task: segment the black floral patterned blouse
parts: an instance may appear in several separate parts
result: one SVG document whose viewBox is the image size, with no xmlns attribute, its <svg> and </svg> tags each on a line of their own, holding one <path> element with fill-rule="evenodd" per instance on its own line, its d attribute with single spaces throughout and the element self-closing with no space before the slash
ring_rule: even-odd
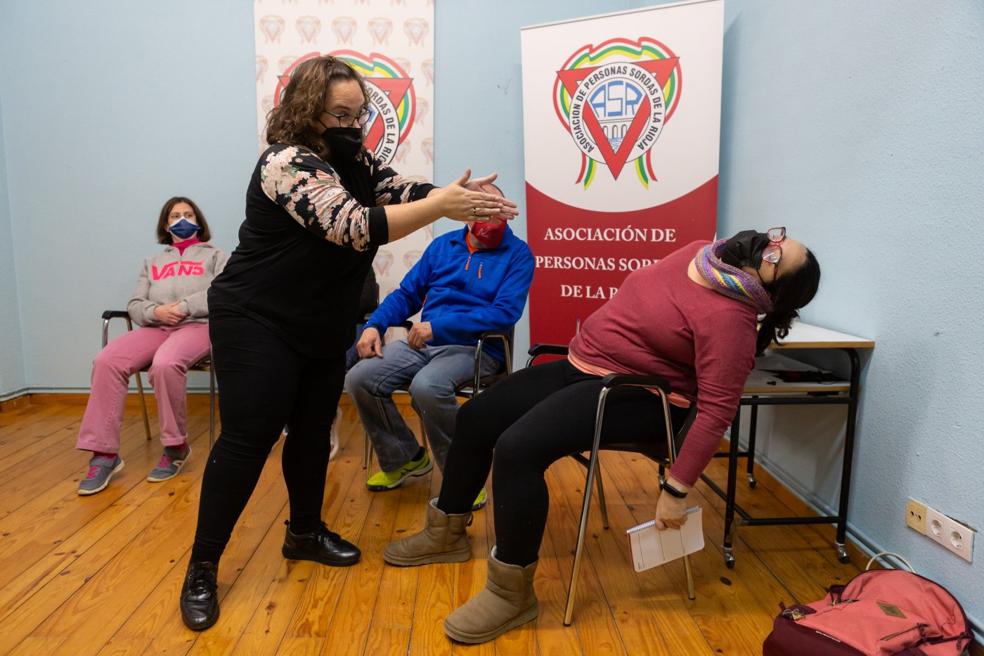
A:
<svg viewBox="0 0 984 656">
<path fill-rule="evenodd" d="M 213 281 L 208 297 L 213 322 L 226 312 L 244 313 L 261 322 L 301 352 L 314 357 L 332 357 L 342 354 L 351 343 L 358 315 L 360 290 L 378 246 L 389 240 L 384 206 L 422 199 L 435 187 L 400 175 L 365 152 L 356 163 L 348 165 L 345 176 L 305 147 L 278 144 L 269 147 L 260 156 L 246 193 L 246 217 L 239 230 L 240 241 L 222 274 Z"/>
</svg>

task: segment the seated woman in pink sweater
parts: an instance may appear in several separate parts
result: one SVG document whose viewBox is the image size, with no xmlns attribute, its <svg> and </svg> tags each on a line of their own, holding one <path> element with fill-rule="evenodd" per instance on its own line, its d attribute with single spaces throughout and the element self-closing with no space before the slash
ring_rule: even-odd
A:
<svg viewBox="0 0 984 656">
<path fill-rule="evenodd" d="M 147 478 L 152 482 L 167 481 L 179 472 L 190 454 L 186 431 L 186 370 L 210 352 L 207 318 L 207 290 L 212 280 L 224 267 L 227 256 L 207 242 L 211 237 L 204 215 L 192 200 L 182 197 L 168 199 L 161 210 L 156 229 L 158 242 L 166 246 L 163 251 L 144 260 L 133 297 L 127 307 L 130 318 L 141 327 L 116 338 L 97 355 L 93 363 L 91 391 L 77 442 L 78 449 L 92 452 L 86 477 L 79 484 L 78 495 L 90 495 L 102 491 L 125 464 L 119 455 L 122 416 L 130 375 L 150 365 L 149 378 L 155 392 L 164 448 L 160 461 Z"/>
<path fill-rule="evenodd" d="M 746 230 L 727 240 L 690 243 L 659 262 L 630 274 L 614 297 L 588 318 L 570 345 L 568 360 L 522 369 L 461 407 L 439 498 L 427 508 L 427 525 L 421 533 L 389 544 L 383 552 L 387 563 L 404 566 L 469 560 L 471 547 L 465 532 L 471 505 L 492 467 L 496 545 L 489 559 L 487 587 L 445 620 L 445 632 L 454 639 L 471 643 L 484 642 L 538 616 L 533 578 L 549 505 L 543 473 L 556 459 L 592 448 L 596 406 L 604 374 L 660 375 L 672 385 L 670 422 L 679 430 L 694 403 L 699 411 L 687 434 L 656 507 L 656 528 L 679 527 L 684 519 L 688 493 L 711 458 L 734 417 L 755 356 L 777 338 L 785 337 L 791 322 L 816 293 L 821 273 L 816 258 L 803 244 L 785 237 L 784 227 L 761 233 Z M 620 389 L 609 395 L 601 448 L 612 439 L 646 439 L 652 427 L 664 425 L 662 403 L 647 389 Z"/>
</svg>

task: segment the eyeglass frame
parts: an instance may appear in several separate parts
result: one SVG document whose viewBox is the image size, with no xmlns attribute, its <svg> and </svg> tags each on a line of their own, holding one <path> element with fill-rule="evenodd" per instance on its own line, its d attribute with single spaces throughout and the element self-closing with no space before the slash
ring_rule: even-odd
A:
<svg viewBox="0 0 984 656">
<path fill-rule="evenodd" d="M 349 128 L 358 126 L 364 128 L 368 123 L 371 116 L 369 105 L 365 105 L 357 116 L 351 116 L 347 114 L 337 114 L 326 109 L 323 111 L 337 120 L 340 126 Z"/>
<path fill-rule="evenodd" d="M 774 273 L 773 280 L 778 276 L 778 267 L 782 257 L 782 250 L 781 243 L 786 239 L 786 228 L 782 226 L 769 228 L 766 232 L 770 242 L 765 248 L 762 253 L 762 260 L 768 262 L 774 266 Z"/>
</svg>

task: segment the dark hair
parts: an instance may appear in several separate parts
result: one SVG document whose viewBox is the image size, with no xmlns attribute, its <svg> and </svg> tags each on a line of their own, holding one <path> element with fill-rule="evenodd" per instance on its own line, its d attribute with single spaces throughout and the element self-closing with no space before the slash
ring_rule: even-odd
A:
<svg viewBox="0 0 984 656">
<path fill-rule="evenodd" d="M 814 297 L 818 289 L 821 273 L 819 264 L 813 252 L 806 248 L 806 257 L 804 263 L 795 270 L 786 272 L 766 287 L 773 301 L 773 309 L 762 319 L 757 338 L 756 351 L 759 355 L 775 340 L 782 339 L 788 334 L 791 322 L 799 316 L 798 310 L 808 304 Z"/>
<path fill-rule="evenodd" d="M 186 197 L 176 196 L 166 201 L 160 213 L 156 231 L 158 243 L 171 245 L 173 242 L 172 236 L 168 229 L 168 218 L 174 206 L 179 203 L 184 203 L 189 205 L 192 209 L 195 215 L 197 224 L 201 229 L 198 234 L 198 238 L 204 242 L 210 241 L 211 235 L 205 216 L 195 202 Z"/>
<path fill-rule="evenodd" d="M 362 76 L 344 61 L 328 55 L 323 55 L 303 61 L 293 71 L 278 104 L 267 114 L 266 139 L 271 144 L 301 145 L 308 148 L 325 161 L 330 157 L 330 149 L 321 134 L 323 130 L 319 122 L 320 115 L 324 112 L 331 83 L 341 80 L 355 80 L 359 85 L 368 104 L 369 96 Z"/>
</svg>

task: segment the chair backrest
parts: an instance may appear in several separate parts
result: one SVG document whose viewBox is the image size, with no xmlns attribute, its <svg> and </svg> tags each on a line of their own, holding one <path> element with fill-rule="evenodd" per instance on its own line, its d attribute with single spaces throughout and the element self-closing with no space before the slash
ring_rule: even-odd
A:
<svg viewBox="0 0 984 656">
<path fill-rule="evenodd" d="M 507 340 L 507 356 L 502 367 L 502 373 L 508 374 L 512 373 L 512 364 L 514 356 L 514 344 L 515 326 L 513 326 L 506 332 Z"/>
<path fill-rule="evenodd" d="M 505 357 L 498 371 L 489 375 L 481 376 L 479 372 L 479 358 L 476 350 L 475 370 L 472 379 L 458 386 L 455 393 L 460 396 L 471 397 L 494 384 L 512 373 L 512 365 L 514 349 L 514 326 L 507 331 L 499 332 L 491 331 L 482 335 L 479 343 L 483 344 L 494 339 L 498 344 L 501 340 L 500 335 L 505 337 Z"/>
</svg>

